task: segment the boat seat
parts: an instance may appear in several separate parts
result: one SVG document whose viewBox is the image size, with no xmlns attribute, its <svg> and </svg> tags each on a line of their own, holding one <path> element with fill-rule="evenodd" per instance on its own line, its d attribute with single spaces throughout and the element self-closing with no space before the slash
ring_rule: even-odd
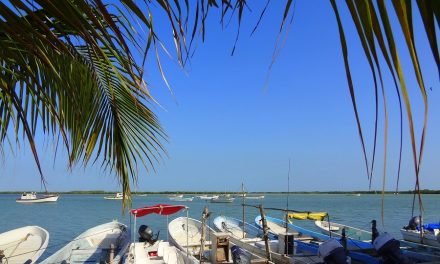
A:
<svg viewBox="0 0 440 264">
<path fill-rule="evenodd" d="M 168 247 L 167 254 L 164 258 L 165 263 L 177 263 L 177 251 L 175 247 Z"/>
<path fill-rule="evenodd" d="M 105 260 L 102 258 L 105 258 L 106 254 L 102 254 L 106 252 L 100 249 L 75 249 L 77 250 L 72 250 L 70 257 L 69 263 L 99 263 Z"/>
<path fill-rule="evenodd" d="M 188 245 L 183 244 L 185 245 L 182 246 L 187 247 L 185 246 L 190 247 L 195 247 L 199 246 L 200 248 L 201 244 L 200 242 L 195 242 L 193 243 L 188 243 Z M 211 241 L 205 241 L 204 245 L 206 246 L 210 246 L 212 244 Z"/>
<path fill-rule="evenodd" d="M 164 255 L 164 249 L 168 247 L 170 247 L 170 246 L 169 242 L 167 242 L 163 241 L 159 243 L 157 251 L 158 252 L 158 256 L 163 257 Z"/>
</svg>

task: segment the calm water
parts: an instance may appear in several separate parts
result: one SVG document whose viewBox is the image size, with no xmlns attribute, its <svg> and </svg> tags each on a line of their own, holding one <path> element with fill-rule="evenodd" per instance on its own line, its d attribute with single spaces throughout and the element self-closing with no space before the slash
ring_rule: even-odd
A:
<svg viewBox="0 0 440 264">
<path fill-rule="evenodd" d="M 56 251 L 82 232 L 92 227 L 115 219 L 130 226 L 130 215 L 122 212 L 121 201 L 103 199 L 103 195 L 62 195 L 57 203 L 45 204 L 19 204 L 14 201 L 20 195 L 0 195 L 0 233 L 27 225 L 37 225 L 46 229 L 50 234 L 49 248 L 45 252 L 41 259 L 42 260 Z M 363 195 L 359 197 L 343 195 L 308 194 L 310 195 L 289 195 L 289 208 L 294 210 L 315 211 L 329 211 L 331 221 L 342 223 L 369 230 L 369 222 L 373 219 L 378 220 L 379 231 L 386 231 L 400 239 L 399 228 L 407 224 L 411 216 L 412 195 L 388 195 L 385 199 L 385 224 L 381 225 L 381 195 Z M 191 202 L 171 202 L 166 195 L 148 195 L 147 197 L 137 196 L 133 198 L 133 208 L 141 207 L 160 203 L 181 204 L 188 205 L 190 217 L 200 219 L 203 208 L 207 205 L 212 214 L 210 218 L 211 224 L 214 217 L 220 214 L 241 218 L 242 214 L 241 199 L 237 198 L 232 204 L 222 204 L 210 203 L 196 198 Z M 425 222 L 440 221 L 440 195 L 424 195 Z M 166 238 L 166 217 L 151 215 L 137 220 L 137 225 L 146 224 L 152 227 L 155 232 L 160 231 L 160 237 Z M 263 200 L 246 200 L 246 204 L 261 204 L 265 207 L 285 208 L 287 199 L 285 195 L 266 195 Z M 247 222 L 252 222 L 259 212 L 256 208 L 247 207 L 245 213 Z M 282 217 L 282 213 L 278 211 L 265 210 L 267 216 Z M 309 227 L 313 227 L 313 223 L 309 221 L 297 221 L 296 223 Z M 186 216 L 186 211 L 174 216 Z"/>
</svg>

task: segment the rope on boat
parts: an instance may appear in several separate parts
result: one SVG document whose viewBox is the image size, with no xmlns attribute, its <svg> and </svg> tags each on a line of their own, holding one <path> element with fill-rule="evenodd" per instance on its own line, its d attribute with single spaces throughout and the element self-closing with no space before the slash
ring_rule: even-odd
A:
<svg viewBox="0 0 440 264">
<path fill-rule="evenodd" d="M 31 235 L 33 234 L 29 233 L 23 238 L 22 238 L 9 242 L 10 243 L 1 244 L 0 247 L 3 246 L 18 242 L 19 245 L 20 243 L 25 241 L 30 235 Z M 7 249 L 10 247 L 7 247 L 2 250 Z M 11 247 L 15 245 L 16 244 L 9 246 Z"/>
<path fill-rule="evenodd" d="M 34 250 L 29 251 L 14 255 L 10 255 L 8 258 L 18 257 L 19 256 L 34 252 L 36 252 L 42 249 L 46 250 L 46 249 L 64 245 L 65 243 L 65 242 L 63 243 L 59 243 L 54 245 L 48 246 L 44 248 L 41 248 Z M 110 228 L 96 233 L 91 234 L 88 236 L 79 237 L 79 238 L 68 241 L 69 243 L 72 242 L 77 241 L 90 237 L 97 235 L 101 233 L 107 232 L 108 230 L 112 230 L 116 228 Z M 122 232 L 123 231 L 127 228 L 124 227 L 118 230 L 122 230 L 118 239 L 120 239 Z M 51 262 L 54 263 L 62 263 L 62 261 L 60 262 Z M 26 238 L 26 240 L 28 236 L 32 234 L 28 234 Z M 8 242 L 7 244 L 9 244 Z"/>
</svg>

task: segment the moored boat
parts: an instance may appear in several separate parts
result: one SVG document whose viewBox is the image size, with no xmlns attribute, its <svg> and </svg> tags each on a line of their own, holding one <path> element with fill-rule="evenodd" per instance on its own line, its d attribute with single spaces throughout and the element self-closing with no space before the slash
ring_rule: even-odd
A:
<svg viewBox="0 0 440 264">
<path fill-rule="evenodd" d="M 123 198 L 123 194 L 118 192 L 119 193 L 114 194 L 116 195 L 110 196 L 105 196 L 104 199 L 111 200 L 122 200 Z"/>
<path fill-rule="evenodd" d="M 198 263 L 198 261 L 193 257 L 186 254 L 186 253 L 167 242 L 168 241 L 158 240 L 158 234 L 155 238 L 151 228 L 145 225 L 141 225 L 138 230 L 139 236 L 138 241 L 133 241 L 130 245 L 128 252 L 124 255 L 123 264 L 149 263 L 153 263 L 157 264 L 164 263 L 174 264 L 179 263 Z M 164 216 L 169 216 L 187 208 L 186 206 L 180 205 L 157 204 L 157 205 L 143 207 L 138 209 L 134 209 L 130 211 L 131 214 L 134 218 L 134 231 L 136 228 L 136 219 L 151 214 L 156 214 Z"/>
<path fill-rule="evenodd" d="M 206 225 L 203 226 L 201 222 L 195 219 L 187 217 L 179 217 L 169 222 L 168 227 L 169 239 L 171 243 L 181 250 L 190 254 L 194 256 L 198 256 L 205 251 L 209 250 L 211 245 L 211 239 L 212 235 L 215 231 L 213 229 Z M 202 245 L 202 237 L 203 239 L 203 248 Z M 202 235 L 202 230 L 204 227 L 203 233 Z"/>
<path fill-rule="evenodd" d="M 52 255 L 43 261 L 42 264 L 69 263 L 119 263 L 122 259 L 123 255 L 127 250 L 130 243 L 130 235 L 127 227 L 123 224 L 116 221 L 107 223 L 88 229 Z"/>
<path fill-rule="evenodd" d="M 216 198 L 213 198 L 209 201 L 212 203 L 231 203 L 233 202 L 235 198 L 227 195 L 221 195 Z"/>
<path fill-rule="evenodd" d="M 265 196 L 263 195 L 249 195 L 245 196 L 245 199 L 264 199 Z"/>
<path fill-rule="evenodd" d="M 210 200 L 214 198 L 218 198 L 220 196 L 218 195 L 210 195 L 212 196 L 208 195 L 202 195 L 197 197 L 203 200 Z"/>
<path fill-rule="evenodd" d="M 193 201 L 194 197 L 189 197 L 178 196 L 174 197 L 170 197 L 168 198 L 172 201 L 187 202 Z"/>
<path fill-rule="evenodd" d="M 40 196 L 35 193 L 37 192 L 25 192 L 23 193 L 22 193 L 21 197 L 17 199 L 16 200 L 17 203 L 40 203 L 55 202 L 59 199 L 59 195 L 55 194 L 47 194 Z"/>
<path fill-rule="evenodd" d="M 27 226 L 5 232 L 0 234 L 0 263 L 15 264 L 20 264 L 24 263 L 28 264 L 35 263 L 43 253 L 47 247 L 49 239 L 49 233 L 44 229 L 38 226 Z"/>
<path fill-rule="evenodd" d="M 241 220 L 232 217 L 224 216 L 218 216 L 214 218 L 213 222 L 215 229 L 222 232 L 229 233 L 233 237 L 238 239 L 249 238 L 263 238 L 263 231 L 257 227 Z M 275 239 L 276 237 L 272 233 L 268 239 Z"/>
<path fill-rule="evenodd" d="M 372 236 L 372 232 L 358 228 L 343 224 L 333 222 L 317 220 L 314 223 L 324 234 L 331 235 L 339 238 L 342 237 L 342 232 L 345 232 L 345 236 L 350 239 L 354 239 L 366 242 L 371 242 Z"/>
<path fill-rule="evenodd" d="M 430 223 L 421 225 L 420 217 L 416 216 L 411 218 L 408 225 L 400 229 L 400 231 L 404 240 L 412 242 L 431 246 L 435 247 L 440 248 L 440 223 Z"/>
</svg>

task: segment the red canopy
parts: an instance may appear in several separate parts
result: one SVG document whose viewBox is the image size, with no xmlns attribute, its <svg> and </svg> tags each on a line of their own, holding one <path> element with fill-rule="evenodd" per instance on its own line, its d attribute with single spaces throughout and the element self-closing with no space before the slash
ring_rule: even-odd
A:
<svg viewBox="0 0 440 264">
<path fill-rule="evenodd" d="M 187 207 L 183 205 L 178 205 L 160 204 L 156 204 L 158 205 L 149 206 L 136 209 L 132 209 L 130 212 L 136 217 L 141 217 L 150 214 L 169 215 L 173 214 L 183 209 L 186 209 Z"/>
</svg>

